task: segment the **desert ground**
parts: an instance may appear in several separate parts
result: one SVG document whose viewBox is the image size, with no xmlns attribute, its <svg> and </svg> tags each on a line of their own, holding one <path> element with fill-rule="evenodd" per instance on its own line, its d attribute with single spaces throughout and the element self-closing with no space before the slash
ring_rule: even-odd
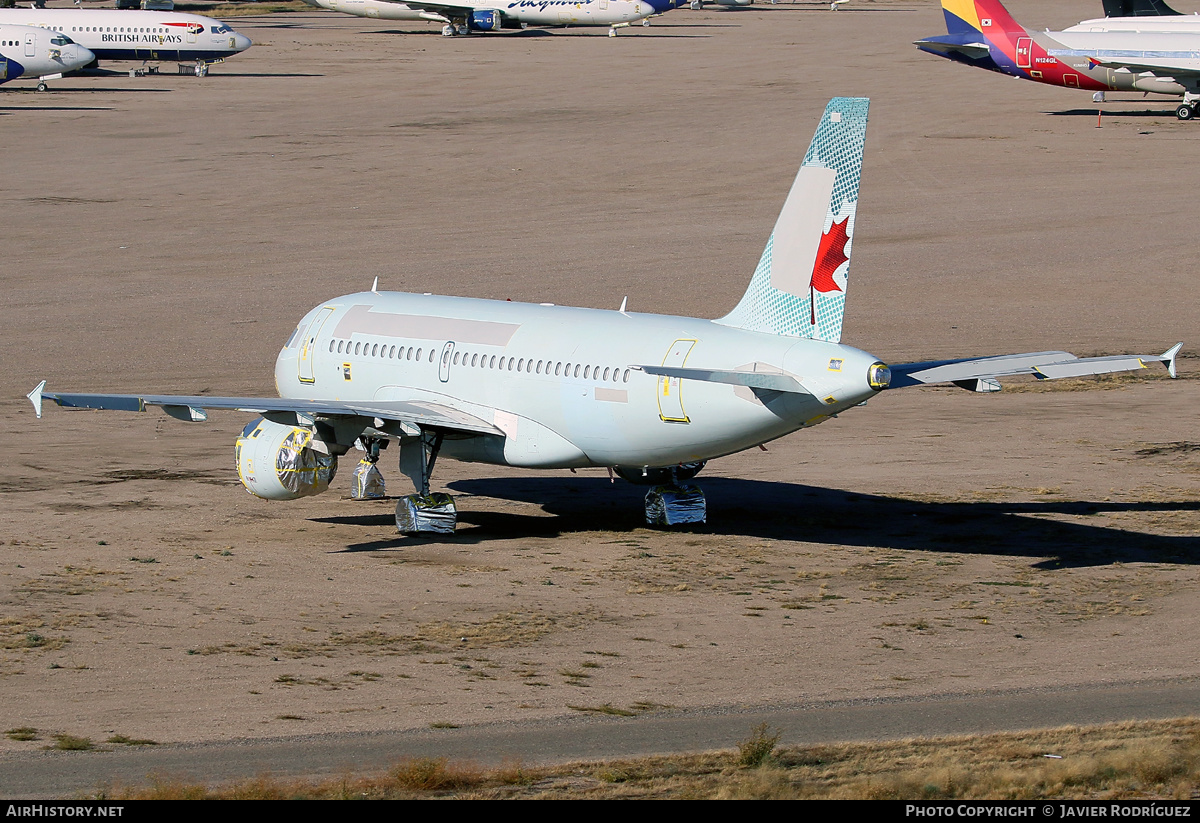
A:
<svg viewBox="0 0 1200 823">
<path fill-rule="evenodd" d="M 174 75 L 64 78 L 40 95 L 27 80 L 2 87 L 4 250 L 0 450 L 0 723 L 37 730 L 34 740 L 0 739 L 2 762 L 16 763 L 65 734 L 102 742 L 116 736 L 173 744 L 574 717 L 613 708 L 646 717 L 677 710 L 1183 680 L 1200 676 L 1200 446 L 1195 234 L 1199 124 L 1176 121 L 1170 99 L 1091 103 L 1090 95 L 991 75 L 917 52 L 910 41 L 944 31 L 938 3 L 856 0 L 835 13 L 817 2 L 675 12 L 612 38 L 588 29 L 442 39 L 433 24 L 376 22 L 315 11 L 233 19 L 256 45 L 201 78 Z M 185 424 L 161 414 L 48 410 L 40 421 L 24 396 L 42 378 L 51 390 L 271 395 L 273 359 L 301 316 L 320 300 L 380 283 L 379 288 L 615 308 L 716 318 L 742 295 L 826 101 L 833 95 L 872 97 L 844 339 L 890 362 L 1065 348 L 1078 354 L 1157 353 L 1183 339 L 1181 374 L 1015 386 L 995 396 L 939 387 L 890 392 L 821 426 L 710 464 L 699 479 L 709 498 L 708 526 L 668 533 L 643 526 L 640 490 L 598 470 L 531 472 L 439 461 L 433 487 L 457 494 L 461 520 L 456 536 L 420 540 L 395 533 L 392 501 L 350 501 L 348 460 L 328 494 L 284 504 L 255 499 L 238 484 L 232 445 L 247 416 L 214 412 L 207 423 Z M 1030 28 L 1061 27 L 1101 13 L 1099 2 L 1011 0 L 1010 11 Z M 412 491 L 385 452 L 390 495 Z"/>
</svg>

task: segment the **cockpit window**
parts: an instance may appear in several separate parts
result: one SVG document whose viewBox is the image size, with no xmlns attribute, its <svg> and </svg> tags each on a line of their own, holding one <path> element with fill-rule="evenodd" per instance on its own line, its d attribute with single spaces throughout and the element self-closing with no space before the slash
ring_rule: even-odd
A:
<svg viewBox="0 0 1200 823">
<path fill-rule="evenodd" d="M 51 38 L 51 43 L 57 46 L 63 46 L 73 44 L 74 41 L 65 35 L 61 34 L 58 34 Z"/>
<path fill-rule="evenodd" d="M 212 34 L 232 33 L 232 29 L 225 25 L 221 25 L 219 26 L 211 26 L 210 29 Z"/>
</svg>

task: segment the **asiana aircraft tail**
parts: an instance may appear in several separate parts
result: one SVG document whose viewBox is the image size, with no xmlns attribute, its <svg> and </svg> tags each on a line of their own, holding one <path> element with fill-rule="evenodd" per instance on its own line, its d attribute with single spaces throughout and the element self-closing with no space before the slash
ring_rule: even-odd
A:
<svg viewBox="0 0 1200 823">
<path fill-rule="evenodd" d="M 1183 97 L 1175 112 L 1182 121 L 1197 117 L 1200 100 L 1200 33 L 1181 23 L 1168 26 L 1156 23 L 1147 26 L 1109 25 L 1108 19 L 1097 21 L 1095 26 L 1080 25 L 1064 31 L 1031 31 L 1020 25 L 998 0 L 941 0 L 947 34 L 923 38 L 915 43 L 921 50 L 962 63 L 1045 84 L 1094 91 L 1093 100 L 1102 102 L 1106 91 L 1150 92 Z M 1188 22 L 1187 16 L 1168 16 L 1160 19 Z"/>
</svg>

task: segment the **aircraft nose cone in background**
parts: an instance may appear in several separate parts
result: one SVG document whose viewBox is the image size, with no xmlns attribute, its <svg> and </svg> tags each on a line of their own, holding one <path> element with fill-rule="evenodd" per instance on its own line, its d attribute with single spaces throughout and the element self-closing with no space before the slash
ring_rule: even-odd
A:
<svg viewBox="0 0 1200 823">
<path fill-rule="evenodd" d="M 640 0 L 635 4 L 636 14 L 638 19 L 643 19 L 656 13 L 654 7 L 648 3 Z"/>
<path fill-rule="evenodd" d="M 238 53 L 242 52 L 249 48 L 252 44 L 252 41 L 247 37 L 239 33 L 235 33 L 233 37 L 233 50 Z"/>
<path fill-rule="evenodd" d="M 96 60 L 95 56 L 93 52 L 86 48 L 77 44 L 71 44 L 61 48 L 60 55 L 60 59 L 65 70 L 72 70 L 84 67 Z"/>
</svg>

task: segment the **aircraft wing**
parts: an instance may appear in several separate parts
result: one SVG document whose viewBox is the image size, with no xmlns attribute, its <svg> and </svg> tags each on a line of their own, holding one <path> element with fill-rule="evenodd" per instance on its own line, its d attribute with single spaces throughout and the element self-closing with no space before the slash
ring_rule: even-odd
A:
<svg viewBox="0 0 1200 823">
<path fill-rule="evenodd" d="M 410 2 L 406 0 L 386 0 L 390 2 L 396 2 L 412 9 L 444 14 L 451 13 L 462 15 L 469 15 L 479 8 L 469 3 L 439 2 L 428 2 L 424 0 L 414 0 Z"/>
<path fill-rule="evenodd" d="M 1195 60 L 1189 60 L 1194 65 L 1188 66 L 1181 65 L 1178 59 L 1173 60 L 1168 58 L 1158 59 L 1150 57 L 1129 58 L 1117 57 L 1105 57 L 1088 55 L 1090 62 L 1102 67 L 1114 69 L 1125 69 L 1138 72 L 1149 72 L 1161 77 L 1189 78 L 1193 79 L 1200 78 L 1200 63 Z M 1051 51 L 1050 55 L 1055 56 L 1055 52 Z"/>
<path fill-rule="evenodd" d="M 413 425 L 417 427 L 473 433 L 504 435 L 500 429 L 483 419 L 442 404 L 419 401 L 360 402 L 324 401 L 278 398 L 148 395 L 92 394 L 46 392 L 44 381 L 28 395 L 40 419 L 43 399 L 48 399 L 63 407 L 115 410 L 142 412 L 149 406 L 160 406 L 168 415 L 184 421 L 199 422 L 207 419 L 207 409 L 234 410 L 263 415 L 290 414 L 313 418 L 337 418 L 354 417 Z"/>
<path fill-rule="evenodd" d="M 1149 363 L 1159 362 L 1166 366 L 1172 378 L 1176 377 L 1176 359 L 1183 343 L 1178 343 L 1160 355 L 1123 355 L 1103 357 L 1079 358 L 1067 352 L 1057 351 L 1017 354 L 983 358 L 936 361 L 890 365 L 892 376 L 890 389 L 939 383 L 952 383 L 966 389 L 979 392 L 999 391 L 1001 387 L 997 378 L 1030 373 L 1039 379 L 1056 379 L 1136 370 L 1148 367 Z"/>
</svg>

